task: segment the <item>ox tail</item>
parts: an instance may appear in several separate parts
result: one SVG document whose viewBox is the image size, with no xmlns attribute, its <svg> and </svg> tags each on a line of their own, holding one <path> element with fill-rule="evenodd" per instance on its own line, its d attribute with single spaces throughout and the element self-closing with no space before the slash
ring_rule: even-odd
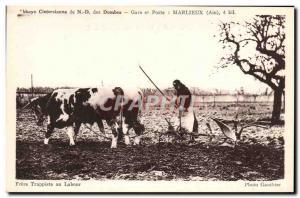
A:
<svg viewBox="0 0 300 198">
<path fill-rule="evenodd" d="M 139 96 L 140 94 L 140 99 L 141 101 L 140 102 L 139 113 L 141 113 L 144 107 L 145 100 L 143 92 L 140 90 L 138 92 Z"/>
<path fill-rule="evenodd" d="M 197 119 L 195 113 L 195 111 L 193 111 L 194 120 L 193 127 L 193 132 L 198 132 L 198 128 L 199 128 Z"/>
</svg>

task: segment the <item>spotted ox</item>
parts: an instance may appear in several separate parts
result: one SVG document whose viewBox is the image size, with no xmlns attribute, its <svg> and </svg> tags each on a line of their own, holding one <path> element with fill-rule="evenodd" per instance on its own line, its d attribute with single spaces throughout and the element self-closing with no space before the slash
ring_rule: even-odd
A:
<svg viewBox="0 0 300 198">
<path fill-rule="evenodd" d="M 123 89 L 119 87 L 114 88 L 90 88 L 68 89 L 57 89 L 51 94 L 36 99 L 31 102 L 35 104 L 35 112 L 38 118 L 38 123 L 42 123 L 43 114 L 47 115 L 48 120 L 44 143 L 48 144 L 49 139 L 55 128 L 62 128 L 67 127 L 67 134 L 70 140 L 70 145 L 75 145 L 75 139 L 82 123 L 92 124 L 97 123 L 99 127 L 100 131 L 104 132 L 102 120 L 106 120 L 112 131 L 112 141 L 111 148 L 117 148 L 117 140 L 121 138 L 125 135 L 125 143 L 130 144 L 128 135 L 128 131 L 133 128 L 137 136 L 135 137 L 134 144 L 139 144 L 140 140 L 140 136 L 144 130 L 144 126 L 138 121 L 138 114 L 142 99 L 142 95 L 140 91 L 136 90 L 130 90 L 124 93 Z"/>
</svg>

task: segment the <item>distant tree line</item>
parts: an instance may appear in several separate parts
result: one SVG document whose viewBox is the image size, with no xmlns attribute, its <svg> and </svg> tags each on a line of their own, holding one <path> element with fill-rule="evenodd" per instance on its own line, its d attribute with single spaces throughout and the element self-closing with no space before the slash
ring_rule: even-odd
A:
<svg viewBox="0 0 300 198">
<path fill-rule="evenodd" d="M 33 93 L 31 92 L 36 93 L 50 93 L 54 91 L 55 89 L 62 88 L 74 88 L 72 87 L 65 86 L 63 87 L 55 87 L 57 88 L 49 87 L 45 87 L 37 86 L 39 87 L 34 87 L 33 90 L 30 88 L 18 87 L 17 90 L 18 93 Z"/>
<path fill-rule="evenodd" d="M 229 95 L 256 96 L 260 96 L 264 95 L 265 96 L 269 96 L 273 94 L 272 90 L 269 91 L 267 87 L 266 90 L 259 93 L 249 93 L 245 92 L 243 87 L 239 88 L 241 89 L 236 89 L 235 92 L 231 92 L 227 90 L 216 89 L 210 90 L 205 90 L 195 87 L 191 87 L 190 90 L 192 94 L 192 95 L 199 96 L 222 96 Z M 32 91 L 31 88 L 18 87 L 17 90 L 18 93 L 34 93 L 39 94 L 46 93 L 50 93 L 59 88 L 75 88 L 73 87 L 66 86 L 62 87 L 55 87 L 57 88 L 49 87 L 45 87 L 37 86 L 39 87 L 34 87 Z M 160 93 L 154 88 L 142 88 L 143 94 L 146 95 L 160 95 Z M 165 95 L 170 96 L 174 96 L 175 92 L 174 88 L 168 87 L 170 88 L 162 89 Z"/>
</svg>

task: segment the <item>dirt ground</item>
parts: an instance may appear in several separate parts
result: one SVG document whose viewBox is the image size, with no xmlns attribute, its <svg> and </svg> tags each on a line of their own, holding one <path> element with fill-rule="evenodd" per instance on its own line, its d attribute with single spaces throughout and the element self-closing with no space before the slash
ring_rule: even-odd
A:
<svg viewBox="0 0 300 198">
<path fill-rule="evenodd" d="M 191 143 L 186 141 L 178 142 L 167 136 L 159 139 L 157 135 L 166 132 L 167 124 L 164 118 L 174 117 L 170 113 L 157 110 L 142 114 L 141 121 L 145 125 L 146 129 L 142 144 L 138 146 L 127 146 L 121 142 L 116 149 L 110 149 L 110 141 L 100 137 L 86 126 L 82 126 L 78 137 L 76 146 L 72 147 L 68 146 L 68 139 L 64 129 L 56 129 L 48 145 L 43 144 L 44 133 L 46 129 L 46 123 L 42 126 L 37 126 L 32 110 L 17 111 L 16 162 L 16 179 L 63 179 L 96 180 L 114 179 L 129 180 L 198 180 L 202 181 L 215 180 L 233 181 L 240 180 L 275 180 L 284 178 L 284 126 L 273 126 L 267 129 L 254 127 L 248 128 L 243 133 L 241 139 L 234 148 L 229 140 L 226 145 L 220 145 L 224 136 L 216 124 L 209 118 L 214 117 L 232 120 L 238 111 L 242 123 L 247 123 L 270 116 L 271 106 L 267 104 L 242 105 L 238 108 L 229 104 L 219 104 L 214 107 L 210 105 L 200 107 L 196 112 L 199 123 L 199 133 L 206 134 L 208 130 L 205 123 L 210 122 L 215 137 L 210 141 L 209 137 L 202 136 Z M 92 126 L 93 131 L 98 131 L 97 126 Z M 107 134 L 110 131 L 106 126 Z"/>
</svg>

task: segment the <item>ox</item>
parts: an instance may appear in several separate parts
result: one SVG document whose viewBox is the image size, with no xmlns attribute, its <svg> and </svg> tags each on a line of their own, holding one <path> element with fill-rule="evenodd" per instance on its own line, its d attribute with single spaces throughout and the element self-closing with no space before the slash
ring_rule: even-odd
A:
<svg viewBox="0 0 300 198">
<path fill-rule="evenodd" d="M 70 146 L 75 145 L 75 139 L 82 123 L 92 124 L 97 123 L 101 132 L 104 132 L 102 120 L 106 120 L 112 131 L 112 141 L 111 148 L 116 148 L 118 139 L 121 139 L 125 134 L 125 143 L 130 144 L 128 133 L 131 128 L 133 128 L 137 136 L 135 137 L 134 144 L 140 144 L 140 137 L 144 130 L 144 126 L 139 122 L 138 117 L 139 109 L 142 103 L 142 92 L 138 90 L 129 90 L 125 92 L 119 86 L 114 88 L 90 88 L 68 89 L 57 89 L 51 94 L 31 100 L 31 103 L 34 108 L 36 116 L 38 117 L 38 124 L 42 123 L 44 115 L 46 115 L 48 119 L 47 128 L 45 135 L 44 143 L 48 145 L 49 139 L 55 128 L 62 128 L 67 127 L 67 134 L 70 140 Z"/>
</svg>

